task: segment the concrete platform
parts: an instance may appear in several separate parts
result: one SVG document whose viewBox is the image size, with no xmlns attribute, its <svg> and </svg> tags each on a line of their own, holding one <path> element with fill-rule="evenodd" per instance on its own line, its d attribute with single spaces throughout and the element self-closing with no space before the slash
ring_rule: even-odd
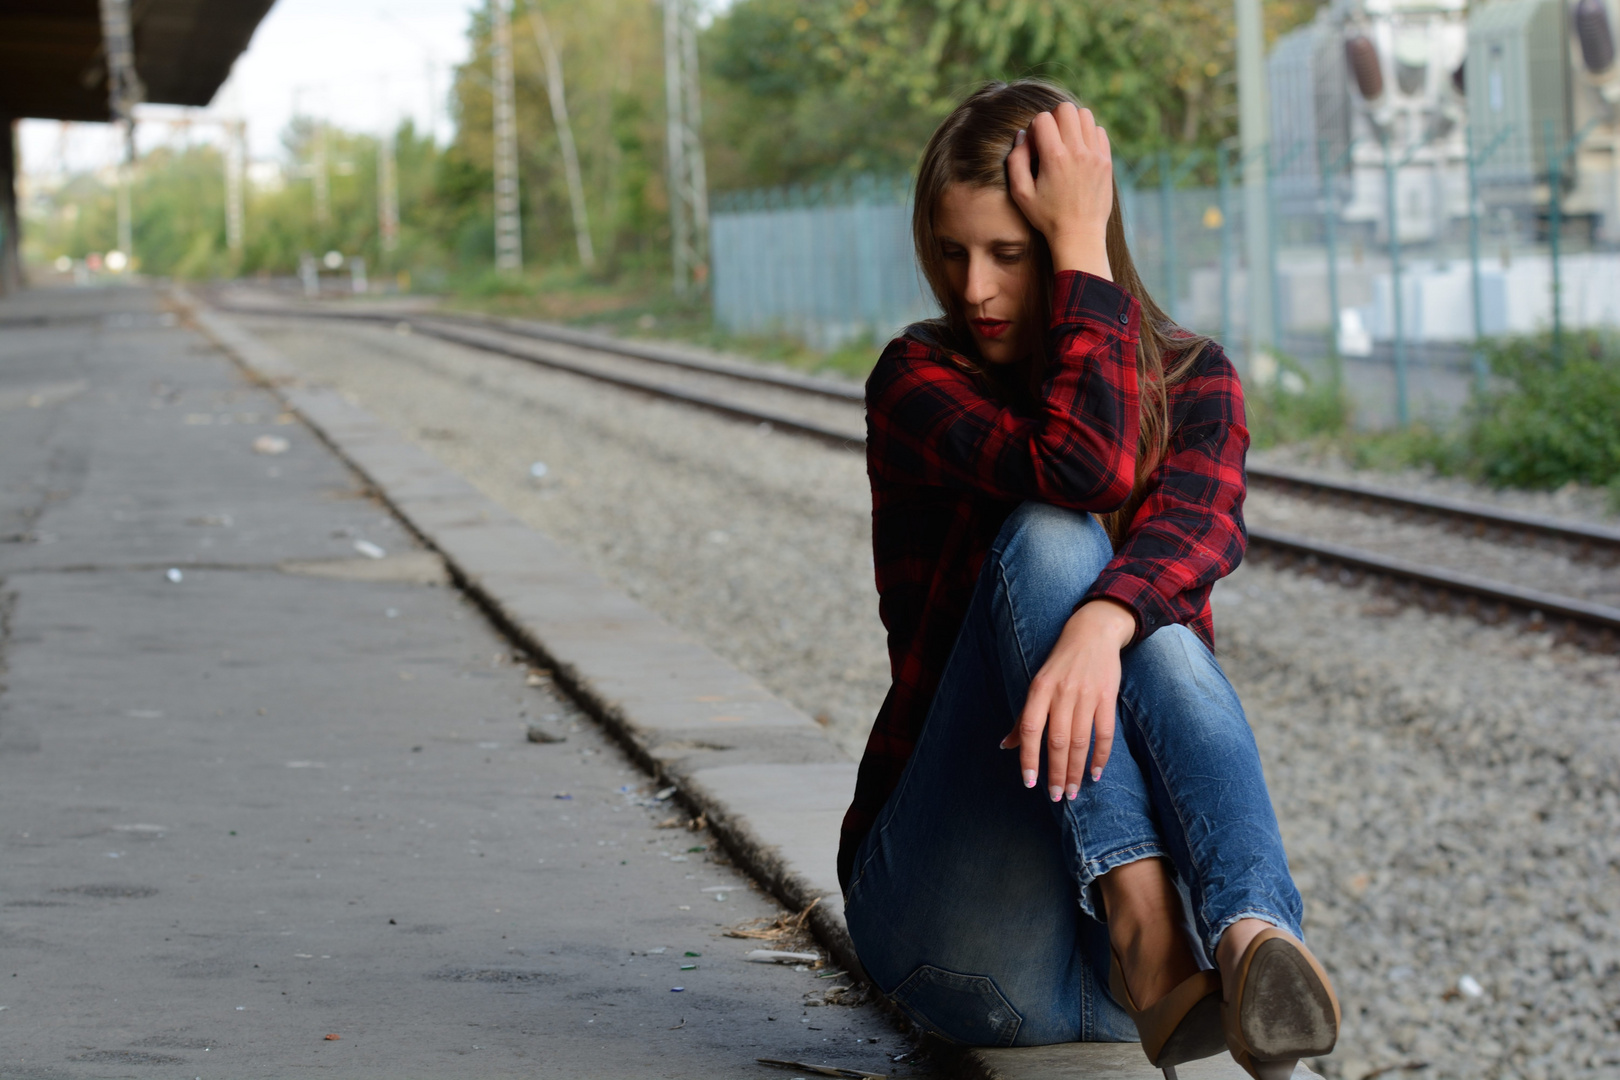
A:
<svg viewBox="0 0 1620 1080">
<path fill-rule="evenodd" d="M 816 933 L 846 967 L 858 967 L 843 921 L 835 864 L 838 825 L 853 787 L 855 767 L 808 718 L 705 648 L 608 586 L 545 537 L 526 526 L 360 408 L 330 391 L 303 383 L 287 360 L 216 312 L 182 297 L 197 324 L 304 419 L 372 484 L 377 494 L 446 562 L 455 578 L 518 642 L 549 660 L 570 689 L 638 758 L 680 789 L 680 799 L 705 816 L 750 873 L 795 908 L 817 903 L 811 915 Z M 1009 1079 L 1158 1077 L 1134 1044 L 1072 1044 L 1034 1049 L 962 1052 L 952 1062 L 963 1075 Z M 1246 1075 L 1224 1056 L 1180 1068 L 1181 1080 L 1237 1080 Z M 1295 1076 L 1315 1076 L 1302 1065 Z"/>
<path fill-rule="evenodd" d="M 759 942 L 724 936 L 724 927 L 782 912 L 701 832 L 660 825 L 680 816 L 639 768 L 549 680 L 536 675 L 449 578 L 444 562 L 368 492 L 366 483 L 275 397 L 141 290 L 36 292 L 0 302 L 0 1079 L 293 1077 L 313 1070 L 347 1078 L 661 1077 L 778 1076 L 755 1062 L 764 1056 L 917 1078 L 934 1068 L 891 1061 L 907 1044 L 876 1008 L 820 1008 L 816 973 L 746 961 Z M 415 484 L 419 512 L 455 510 L 466 565 L 499 580 L 503 558 L 540 566 L 495 518 L 484 533 L 465 524 L 490 508 L 458 481 L 402 455 L 389 483 Z M 638 725 L 647 746 L 697 726 L 712 740 L 714 703 L 693 701 L 664 727 Z M 355 447 L 388 437 L 351 414 L 343 434 Z M 541 746 L 524 737 L 532 721 L 566 737 Z M 744 724 L 767 741 L 797 722 Z M 580 648 L 597 665 L 624 659 Z"/>
</svg>

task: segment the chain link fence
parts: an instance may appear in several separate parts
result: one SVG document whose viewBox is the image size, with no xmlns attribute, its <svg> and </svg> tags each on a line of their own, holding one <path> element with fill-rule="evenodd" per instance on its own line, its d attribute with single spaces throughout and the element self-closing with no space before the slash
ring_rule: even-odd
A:
<svg viewBox="0 0 1620 1080">
<path fill-rule="evenodd" d="M 1620 249 L 1601 213 L 1566 212 L 1570 193 L 1620 182 L 1620 174 L 1573 177 L 1570 165 L 1582 134 L 1560 146 L 1549 138 L 1550 184 L 1525 184 L 1523 178 L 1424 158 L 1421 144 L 1401 150 L 1347 140 L 1276 143 L 1246 161 L 1233 147 L 1115 163 L 1131 250 L 1146 285 L 1179 323 L 1218 338 L 1251 380 L 1342 379 L 1363 426 L 1388 426 L 1419 416 L 1444 420 L 1466 401 L 1471 386 L 1484 380 L 1482 338 L 1620 325 Z M 713 300 L 716 322 L 735 333 L 791 333 L 822 349 L 867 338 L 879 343 L 909 322 L 936 312 L 911 253 L 909 182 L 864 178 L 844 184 L 722 196 L 713 213 Z M 1269 265 L 1252 268 L 1244 261 L 1242 184 L 1257 171 L 1267 186 Z M 1247 289 L 1269 289 L 1274 323 L 1256 335 L 1248 324 Z M 1469 149 L 1468 166 L 1486 163 L 1504 140 L 1498 132 L 1495 142 Z"/>
</svg>

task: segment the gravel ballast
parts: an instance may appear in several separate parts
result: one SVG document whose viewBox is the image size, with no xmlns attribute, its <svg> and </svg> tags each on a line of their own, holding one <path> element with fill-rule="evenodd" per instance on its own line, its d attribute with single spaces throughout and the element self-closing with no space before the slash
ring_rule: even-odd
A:
<svg viewBox="0 0 1620 1080">
<path fill-rule="evenodd" d="M 1346 1010 L 1340 1049 L 1320 1066 L 1332 1077 L 1420 1075 L 1397 1067 L 1425 1063 L 1424 1077 L 1553 1079 L 1620 1075 L 1620 927 L 1613 912 L 1620 883 L 1620 661 L 1534 636 L 1396 605 L 1366 585 L 1350 589 L 1260 565 L 1245 566 L 1215 591 L 1221 658 L 1250 711 L 1307 911 L 1307 933 L 1337 982 Z M 572 548 L 602 575 L 823 721 L 837 743 L 856 755 L 888 681 L 871 573 L 868 500 L 862 456 L 469 350 L 376 327 L 243 319 L 314 378 L 350 394 L 527 521 Z"/>
</svg>

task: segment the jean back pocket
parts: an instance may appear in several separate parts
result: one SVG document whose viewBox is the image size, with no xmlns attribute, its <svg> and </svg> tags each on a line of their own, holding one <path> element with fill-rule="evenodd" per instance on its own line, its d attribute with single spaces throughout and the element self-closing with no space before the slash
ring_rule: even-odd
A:
<svg viewBox="0 0 1620 1080">
<path fill-rule="evenodd" d="M 918 966 L 889 996 L 920 1026 L 953 1043 L 971 1046 L 1012 1046 L 1023 1020 L 988 977 L 962 974 L 929 965 Z"/>
</svg>

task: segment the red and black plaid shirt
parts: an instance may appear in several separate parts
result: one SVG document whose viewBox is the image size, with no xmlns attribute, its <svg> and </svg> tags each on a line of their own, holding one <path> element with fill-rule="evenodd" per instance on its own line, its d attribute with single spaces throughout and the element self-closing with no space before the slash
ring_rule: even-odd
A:
<svg viewBox="0 0 1620 1080">
<path fill-rule="evenodd" d="M 1139 414 L 1136 356 L 1140 311 L 1137 301 L 1109 280 L 1068 271 L 1056 277 L 1047 347 L 1051 362 L 1036 409 L 1020 411 L 996 401 L 954 361 L 925 323 L 890 342 L 867 382 L 868 470 L 872 487 L 874 560 L 881 616 L 888 635 L 892 685 L 871 732 L 841 836 L 838 871 L 846 887 L 856 850 L 894 788 L 916 743 L 987 553 L 1006 518 L 1022 502 L 1031 500 L 1101 514 L 1119 509 L 1132 493 Z M 1209 592 L 1242 558 L 1247 538 L 1240 511 L 1245 493 L 1244 457 L 1249 442 L 1237 372 L 1212 342 L 1184 379 L 1168 390 L 1171 432 L 1165 459 L 1153 474 L 1119 551 L 1084 597 L 1113 599 L 1135 612 L 1137 641 L 1166 624 L 1183 623 L 1212 643 Z"/>
</svg>

